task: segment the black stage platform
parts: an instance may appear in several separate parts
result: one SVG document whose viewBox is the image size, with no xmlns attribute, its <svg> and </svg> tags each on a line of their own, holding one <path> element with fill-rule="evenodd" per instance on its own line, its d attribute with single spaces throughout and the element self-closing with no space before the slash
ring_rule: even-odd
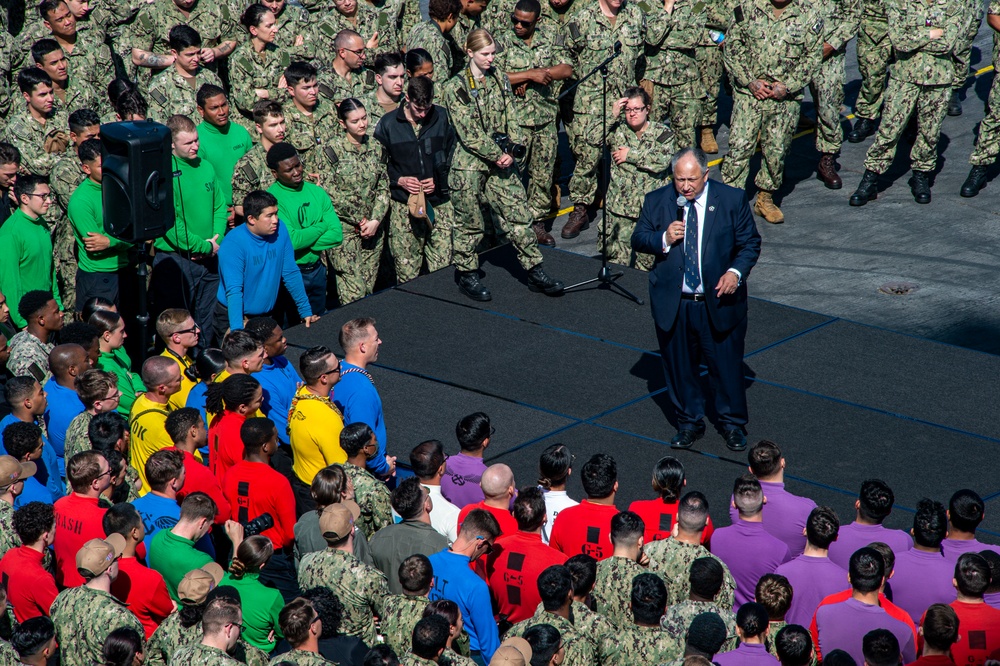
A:
<svg viewBox="0 0 1000 666">
<path fill-rule="evenodd" d="M 342 323 L 357 316 L 374 316 L 383 342 L 380 357 L 372 372 L 383 399 L 391 452 L 405 461 L 411 448 L 424 439 L 440 438 L 449 453 L 457 452 L 453 426 L 462 416 L 475 411 L 488 412 L 497 430 L 487 454 L 489 462 L 503 462 L 513 467 L 519 487 L 536 481 L 538 456 L 550 443 L 561 442 L 572 448 L 578 469 L 591 454 L 604 451 L 615 456 L 619 464 L 619 509 L 636 499 L 651 497 L 650 470 L 661 456 L 675 454 L 687 468 L 688 488 L 706 492 L 716 525 L 728 525 L 727 502 L 734 478 L 746 470 L 745 454 L 732 454 L 713 430 L 690 451 L 674 452 L 668 446 L 673 434 L 650 311 L 606 290 L 596 288 L 552 298 L 528 292 L 509 245 L 482 255 L 485 283 L 493 291 L 493 302 L 477 304 L 460 295 L 448 268 L 331 312 L 310 330 L 299 326 L 287 332 L 292 359 L 313 344 L 327 344 L 339 352 L 336 336 Z M 853 505 L 861 480 L 880 476 L 894 488 L 897 509 L 886 524 L 909 530 L 916 501 L 925 496 L 946 502 L 955 489 L 971 487 L 987 500 L 984 540 L 1000 541 L 1000 480 L 993 466 L 1000 441 L 1000 422 L 995 418 L 1000 389 L 1000 357 L 951 346 L 752 298 L 745 362 L 750 408 L 749 441 L 767 438 L 780 443 L 787 459 L 788 489 L 835 508 L 843 521 L 853 520 Z M 557 250 L 545 250 L 546 269 L 568 284 L 595 276 L 598 261 Z M 646 274 L 628 269 L 620 284 L 646 298 Z M 571 478 L 570 495 L 579 499 L 583 494 L 578 480 Z"/>
</svg>

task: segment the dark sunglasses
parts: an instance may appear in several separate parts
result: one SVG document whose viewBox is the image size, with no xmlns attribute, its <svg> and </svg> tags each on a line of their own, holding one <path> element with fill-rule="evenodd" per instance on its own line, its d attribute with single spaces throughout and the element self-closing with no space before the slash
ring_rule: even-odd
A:
<svg viewBox="0 0 1000 666">
<path fill-rule="evenodd" d="M 527 21 L 518 19 L 513 15 L 511 15 L 510 18 L 512 25 L 519 25 L 526 28 L 530 27 L 534 25 L 535 21 Z"/>
</svg>

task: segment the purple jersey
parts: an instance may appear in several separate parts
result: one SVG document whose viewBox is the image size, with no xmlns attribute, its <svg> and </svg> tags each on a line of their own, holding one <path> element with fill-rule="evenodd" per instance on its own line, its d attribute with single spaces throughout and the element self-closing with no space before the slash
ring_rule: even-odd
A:
<svg viewBox="0 0 1000 666">
<path fill-rule="evenodd" d="M 711 542 L 711 552 L 725 563 L 736 581 L 734 614 L 741 605 L 754 599 L 756 584 L 761 576 L 774 572 L 777 567 L 792 558 L 785 543 L 766 532 L 761 522 L 749 522 L 741 519 L 732 525 L 716 530 L 713 534 Z"/>
<path fill-rule="evenodd" d="M 978 553 L 984 550 L 990 550 L 1000 554 L 1000 547 L 989 544 L 984 544 L 974 538 L 970 540 L 945 539 L 942 543 L 942 550 L 945 559 L 954 565 L 962 554 L 970 552 L 974 552 Z"/>
<path fill-rule="evenodd" d="M 817 505 L 812 499 L 795 495 L 785 490 L 784 483 L 760 481 L 766 502 L 763 508 L 763 524 L 766 531 L 782 541 L 787 545 L 793 557 L 801 555 L 806 545 L 806 538 L 803 532 L 809 515 Z M 733 524 L 738 520 L 738 511 L 730 504 L 730 518 Z"/>
<path fill-rule="evenodd" d="M 445 498 L 460 509 L 468 505 L 483 501 L 484 497 L 480 484 L 481 478 L 487 467 L 481 458 L 459 454 L 447 457 L 445 474 L 441 478 L 441 492 Z"/>
<path fill-rule="evenodd" d="M 786 623 L 809 627 L 818 606 L 825 597 L 842 591 L 850 586 L 847 571 L 830 561 L 828 557 L 818 557 L 802 555 L 778 567 L 775 573 L 786 577 L 793 588 L 792 604 L 785 616 Z"/>
<path fill-rule="evenodd" d="M 885 528 L 881 525 L 872 525 L 862 524 L 855 521 L 840 528 L 837 540 L 830 545 L 829 556 L 832 561 L 845 569 L 849 569 L 849 561 L 854 552 L 874 542 L 886 543 L 897 557 L 902 553 L 911 549 L 913 544 L 912 539 L 909 534 L 901 530 Z"/>
<path fill-rule="evenodd" d="M 712 661 L 719 666 L 779 666 L 779 661 L 773 656 L 767 652 L 765 645 L 757 644 L 741 643 L 736 649 L 728 652 L 717 654 Z"/>
<path fill-rule="evenodd" d="M 865 635 L 874 629 L 888 629 L 897 639 L 901 648 L 902 663 L 909 664 L 916 659 L 915 638 L 913 632 L 908 625 L 891 617 L 884 609 L 877 605 L 869 605 L 855 599 L 851 598 L 841 602 L 822 606 L 816 610 L 816 625 L 821 653 L 825 655 L 836 649 L 844 650 L 852 656 L 857 664 L 863 664 L 862 642 Z"/>
<path fill-rule="evenodd" d="M 917 625 L 928 607 L 934 603 L 949 604 L 956 599 L 956 591 L 952 583 L 954 572 L 954 564 L 943 557 L 941 552 L 931 552 L 919 550 L 915 548 L 897 555 L 892 579 L 893 603 L 905 610 Z"/>
</svg>

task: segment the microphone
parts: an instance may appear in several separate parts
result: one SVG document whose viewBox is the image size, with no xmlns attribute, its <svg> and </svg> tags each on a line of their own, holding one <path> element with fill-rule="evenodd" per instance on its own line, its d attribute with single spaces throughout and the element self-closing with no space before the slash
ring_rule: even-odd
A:
<svg viewBox="0 0 1000 666">
<path fill-rule="evenodd" d="M 677 211 L 677 221 L 684 222 L 684 211 L 687 204 L 687 199 L 682 195 L 678 195 L 676 199 Z"/>
</svg>

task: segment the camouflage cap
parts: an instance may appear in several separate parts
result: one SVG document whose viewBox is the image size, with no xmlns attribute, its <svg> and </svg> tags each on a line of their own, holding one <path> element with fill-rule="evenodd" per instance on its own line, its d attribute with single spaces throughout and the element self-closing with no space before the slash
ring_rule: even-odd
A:
<svg viewBox="0 0 1000 666">
<path fill-rule="evenodd" d="M 76 554 L 76 566 L 82 576 L 93 578 L 105 572 L 121 555 L 126 545 L 126 540 L 122 535 L 115 533 L 103 539 L 92 539 L 86 542 Z"/>
<path fill-rule="evenodd" d="M 223 578 L 224 571 L 218 563 L 211 562 L 202 567 L 188 572 L 177 585 L 177 597 L 184 604 L 196 605 L 204 602 L 209 593 L 216 587 Z"/>
<path fill-rule="evenodd" d="M 337 503 L 325 507 L 319 516 L 319 523 L 320 531 L 324 538 L 334 542 L 342 540 L 352 533 L 355 517 L 350 508 L 343 503 Z"/>
<path fill-rule="evenodd" d="M 528 666 L 532 657 L 532 650 L 528 641 L 520 637 L 513 637 L 505 640 L 494 654 L 488 666 Z"/>
<path fill-rule="evenodd" d="M 0 456 L 0 490 L 5 490 L 19 481 L 32 476 L 37 472 L 37 464 L 33 462 L 20 462 L 12 456 L 8 455 Z"/>
</svg>

